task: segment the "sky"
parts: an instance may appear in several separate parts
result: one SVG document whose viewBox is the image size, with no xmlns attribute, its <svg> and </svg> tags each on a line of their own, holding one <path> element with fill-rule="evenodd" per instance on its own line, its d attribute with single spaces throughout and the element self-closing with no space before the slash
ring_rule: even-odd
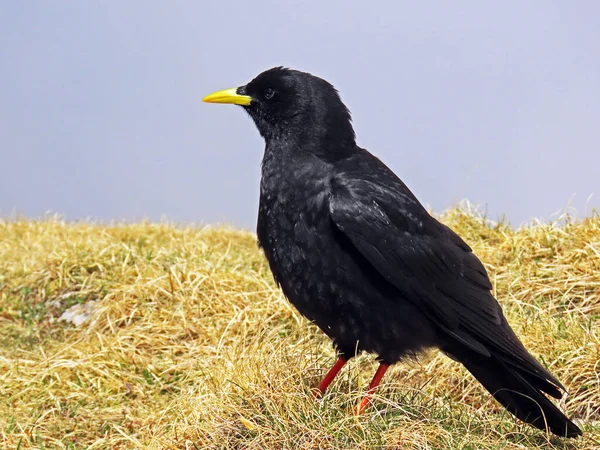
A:
<svg viewBox="0 0 600 450">
<path fill-rule="evenodd" d="M 358 143 L 385 161 L 427 206 L 437 214 L 466 198 L 494 220 L 504 216 L 515 226 L 535 218 L 550 219 L 567 209 L 583 217 L 600 204 L 600 1 L 411 2 L 407 1 L 127 1 L 37 1 L 0 3 L 0 217 L 24 216 L 34 218 L 57 212 L 70 220 L 89 219 L 102 222 L 168 219 L 180 223 L 225 223 L 253 230 L 256 221 L 263 142 L 250 119 L 238 106 L 201 103 L 202 97 L 216 90 L 243 85 L 262 71 L 278 64 L 313 73 L 335 84 L 352 113 Z"/>
</svg>

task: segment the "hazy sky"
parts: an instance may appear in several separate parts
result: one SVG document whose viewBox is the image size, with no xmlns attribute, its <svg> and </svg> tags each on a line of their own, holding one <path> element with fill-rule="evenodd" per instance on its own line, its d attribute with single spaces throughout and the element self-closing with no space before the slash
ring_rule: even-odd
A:
<svg viewBox="0 0 600 450">
<path fill-rule="evenodd" d="M 339 1 L 62 1 L 5 1 L 0 4 L 0 217 L 16 213 L 36 218 L 48 211 L 62 213 L 69 219 L 130 220 L 167 218 L 179 222 L 225 222 L 254 229 L 258 199 L 259 167 L 264 145 L 248 116 L 238 107 L 200 103 L 203 96 L 215 90 L 242 85 L 266 68 L 281 64 L 316 74 L 334 83 L 352 112 L 359 143 L 383 159 L 405 181 L 422 202 L 438 213 L 464 198 L 487 209 L 492 219 L 505 214 L 514 225 L 535 217 L 547 217 L 570 204 L 582 215 L 600 204 L 600 1 L 517 1 L 489 2 Z"/>
</svg>

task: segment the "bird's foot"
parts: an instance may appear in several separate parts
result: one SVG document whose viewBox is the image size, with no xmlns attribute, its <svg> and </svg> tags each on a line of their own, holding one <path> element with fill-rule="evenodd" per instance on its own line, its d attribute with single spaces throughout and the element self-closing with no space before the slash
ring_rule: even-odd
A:
<svg viewBox="0 0 600 450">
<path fill-rule="evenodd" d="M 354 414 L 358 416 L 359 415 L 361 415 L 370 402 L 370 397 L 371 396 L 367 395 L 361 401 L 354 409 Z"/>
<path fill-rule="evenodd" d="M 313 388 L 312 387 L 311 392 L 312 396 L 316 399 L 318 399 L 322 396 L 323 392 L 317 387 Z"/>
<path fill-rule="evenodd" d="M 389 364 L 381 363 L 374 376 L 369 386 L 369 390 L 358 405 L 354 409 L 355 415 L 360 415 L 364 410 L 370 402 L 371 398 L 372 397 L 386 372 L 389 367 Z"/>
</svg>

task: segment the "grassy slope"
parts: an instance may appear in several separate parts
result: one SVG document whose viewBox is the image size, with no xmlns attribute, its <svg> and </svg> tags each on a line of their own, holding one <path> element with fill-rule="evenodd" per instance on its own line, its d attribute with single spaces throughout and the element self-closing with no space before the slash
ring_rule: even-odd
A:
<svg viewBox="0 0 600 450">
<path fill-rule="evenodd" d="M 600 433 L 600 217 L 561 228 L 542 226 L 515 231 L 505 226 L 487 227 L 482 220 L 454 210 L 443 219 L 463 236 L 485 262 L 511 324 L 529 347 L 571 391 L 562 404 L 582 426 L 587 436 L 575 442 L 557 440 L 511 419 L 460 366 L 435 351 L 392 368 L 373 406 L 359 419 L 348 413 L 368 384 L 376 365 L 371 357 L 361 356 L 348 365 L 322 401 L 314 401 L 309 392 L 333 361 L 334 354 L 328 340 L 289 306 L 275 286 L 252 234 L 223 229 L 175 228 L 170 226 L 145 224 L 112 227 L 57 222 L 0 222 L 0 442 L 7 448 L 277 448 L 478 448 L 599 448 Z M 56 320 L 67 307 L 96 300 L 97 311 L 92 323 L 76 328 Z"/>
</svg>

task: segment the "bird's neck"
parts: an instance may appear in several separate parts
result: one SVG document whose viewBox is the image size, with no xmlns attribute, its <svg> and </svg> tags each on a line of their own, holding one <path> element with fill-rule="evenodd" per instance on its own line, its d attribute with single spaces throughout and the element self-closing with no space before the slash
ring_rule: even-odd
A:
<svg viewBox="0 0 600 450">
<path fill-rule="evenodd" d="M 326 177 L 332 170 L 331 164 L 315 153 L 312 145 L 287 139 L 278 140 L 273 139 L 267 141 L 262 162 L 262 174 L 261 191 L 279 192 L 286 189 L 297 191 L 302 184 L 310 180 L 315 181 Z"/>
<path fill-rule="evenodd" d="M 299 124 L 294 134 L 297 138 L 299 144 L 306 150 L 328 161 L 335 161 L 346 157 L 356 148 L 355 139 L 355 135 L 349 115 L 345 109 L 338 111 L 330 111 L 321 115 L 316 121 L 314 117 L 307 118 L 305 123 Z"/>
<path fill-rule="evenodd" d="M 327 163 L 333 163 L 346 158 L 355 153 L 357 148 L 354 137 L 353 131 L 345 132 L 339 129 L 334 133 L 330 132 L 326 126 L 321 129 L 311 128 L 299 128 L 290 133 L 283 133 L 276 135 L 265 137 L 266 147 L 266 153 L 272 153 L 273 157 L 282 161 L 286 160 L 295 159 L 297 154 L 305 154 L 317 157 Z"/>
</svg>

